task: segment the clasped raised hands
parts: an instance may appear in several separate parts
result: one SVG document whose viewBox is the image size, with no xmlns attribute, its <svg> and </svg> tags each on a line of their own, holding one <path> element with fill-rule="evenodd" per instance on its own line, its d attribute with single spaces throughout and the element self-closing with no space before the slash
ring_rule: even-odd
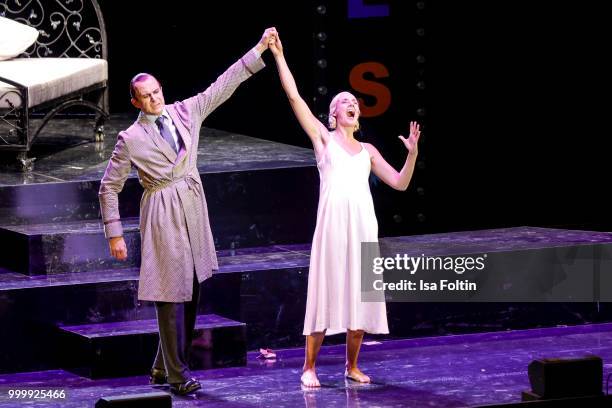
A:
<svg viewBox="0 0 612 408">
<path fill-rule="evenodd" d="M 275 57 L 281 56 L 283 54 L 283 50 L 282 43 L 279 36 L 278 32 L 275 31 L 275 35 L 270 38 L 268 45 L 270 50 L 274 56 Z"/>
<path fill-rule="evenodd" d="M 270 27 L 265 30 L 259 42 L 256 46 L 256 47 L 260 52 L 260 53 L 268 49 L 270 43 L 273 42 L 277 35 L 277 32 L 275 27 Z"/>
</svg>

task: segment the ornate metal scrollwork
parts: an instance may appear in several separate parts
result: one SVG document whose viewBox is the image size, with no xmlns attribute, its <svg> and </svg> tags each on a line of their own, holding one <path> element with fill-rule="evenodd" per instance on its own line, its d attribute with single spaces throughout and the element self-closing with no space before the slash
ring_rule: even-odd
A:
<svg viewBox="0 0 612 408">
<path fill-rule="evenodd" d="M 39 36 L 35 44 L 27 50 L 22 57 L 65 57 L 78 58 L 82 57 L 95 58 L 106 58 L 106 53 L 104 41 L 105 36 L 103 23 L 99 19 L 99 12 L 97 4 L 87 0 L 0 0 L 0 15 L 31 26 L 39 30 Z"/>
<path fill-rule="evenodd" d="M 107 59 L 106 33 L 101 11 L 97 0 L 0 0 L 0 16 L 8 18 L 31 26 L 39 31 L 38 40 L 19 57 L 26 58 L 98 58 Z M 0 151 L 5 150 L 27 152 L 39 132 L 50 119 L 60 111 L 59 107 L 83 106 L 96 114 L 96 128 L 103 128 L 103 122 L 108 116 L 108 90 L 105 83 L 83 90 L 83 94 L 69 95 L 54 100 L 55 106 L 48 103 L 43 106 L 28 107 L 28 88 L 8 78 L 0 77 L 0 81 L 10 86 L 0 92 Z M 41 125 L 36 129 L 30 129 L 30 120 L 33 115 L 39 116 L 44 115 Z M 96 132 L 96 140 L 101 138 L 102 132 Z M 92 100 L 84 100 L 83 95 L 87 94 Z"/>
</svg>

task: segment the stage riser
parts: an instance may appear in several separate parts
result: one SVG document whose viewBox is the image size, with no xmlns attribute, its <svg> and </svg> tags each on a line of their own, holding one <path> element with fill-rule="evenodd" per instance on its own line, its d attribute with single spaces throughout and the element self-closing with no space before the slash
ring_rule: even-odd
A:
<svg viewBox="0 0 612 408">
<path fill-rule="evenodd" d="M 606 303 L 438 303 L 387 302 L 387 314 L 391 336 L 395 338 L 408 338 L 502 331 L 541 327 L 554 327 L 560 325 L 575 325 L 612 321 L 612 306 Z M 303 346 L 304 338 L 302 334 L 307 293 L 308 269 L 298 270 L 261 271 L 242 274 L 238 300 L 234 301 L 230 296 L 225 297 L 225 303 L 239 303 L 239 308 L 214 309 L 216 312 L 247 324 L 248 350 L 255 350 L 261 347 L 280 348 Z M 236 290 L 225 281 L 217 281 L 220 285 L 216 288 L 216 292 L 235 295 Z M 326 337 L 325 344 L 338 344 L 344 341 L 344 335 Z"/>
<path fill-rule="evenodd" d="M 138 282 L 135 274 L 130 280 L 62 286 L 29 288 L 19 288 L 1 291 L 0 325 L 11 329 L 0 334 L 0 344 L 12 352 L 0 354 L 0 372 L 12 372 L 57 369 L 64 365 L 65 357 L 58 355 L 48 340 L 55 336 L 54 327 L 153 319 L 157 318 L 153 302 L 138 301 Z M 214 313 L 238 321 L 243 317 L 249 320 L 248 330 L 249 350 L 263 344 L 269 344 L 270 336 L 279 335 L 285 339 L 283 344 L 288 344 L 285 337 L 293 339 L 292 344 L 301 344 L 301 323 L 306 292 L 307 267 L 248 272 L 224 273 L 217 274 L 202 284 L 198 314 Z M 131 353 L 140 354 L 140 344 Z M 133 343 L 125 343 L 121 347 L 135 347 Z M 297 284 L 303 291 L 289 289 Z M 279 308 L 285 309 L 279 320 Z"/>
<path fill-rule="evenodd" d="M 138 279 L 110 282 L 7 290 L 0 292 L 2 303 L 0 310 L 0 325 L 20 320 L 29 326 L 36 327 L 59 325 L 71 325 L 101 323 L 155 318 L 155 308 L 153 302 L 138 300 Z M 235 319 L 240 318 L 240 292 L 242 284 L 243 274 L 239 273 L 216 274 L 202 284 L 199 310 L 201 314 L 212 312 Z M 290 276 L 295 270 L 270 271 L 271 275 L 267 284 L 274 280 L 275 274 Z M 271 301 L 262 306 L 268 307 L 276 303 Z M 256 274 L 264 272 L 252 272 Z"/>
<path fill-rule="evenodd" d="M 296 216 L 314 207 L 316 213 L 319 177 L 316 168 L 311 166 L 210 173 L 200 173 L 213 223 L 215 215 L 223 217 L 238 213 L 242 216 L 254 217 L 258 215 L 273 214 L 286 208 Z M 93 220 L 100 219 L 98 193 L 100 184 L 98 180 L 9 186 L 0 186 L 0 225 L 21 225 L 82 220 Z M 120 212 L 122 217 L 137 217 L 139 213 L 139 205 L 143 190 L 136 178 L 128 178 L 120 195 Z"/>
<path fill-rule="evenodd" d="M 0 354 L 0 372 L 12 372 L 56 369 L 60 367 L 62 362 L 58 357 L 51 341 L 54 337 L 56 325 L 69 325 L 149 319 L 155 318 L 155 308 L 151 302 L 138 302 L 137 297 L 137 281 L 124 281 L 82 285 L 36 288 L 9 290 L 0 292 L 0 324 L 7 329 L 0 334 L 0 343 L 6 352 Z"/>
<path fill-rule="evenodd" d="M 4 286 L 0 293 L 0 326 L 7 328 L 0 336 L 0 344 L 11 353 L 0 354 L 0 371 L 23 371 L 42 368 L 57 368 L 61 361 L 53 360 L 47 342 L 48 327 L 61 323 L 73 325 L 100 322 L 113 322 L 155 317 L 151 303 L 137 301 L 137 270 L 131 270 L 123 277 L 118 270 L 84 274 L 40 276 L 30 278 L 17 274 L 10 280 L 11 273 L 0 274 L 0 281 Z M 303 345 L 302 329 L 307 286 L 308 246 L 279 246 L 221 252 L 222 271 L 203 285 L 200 312 L 215 313 L 247 324 L 248 335 L 247 346 L 249 350 L 265 347 L 277 348 Z M 612 307 L 607 303 L 437 303 L 430 302 L 398 303 L 388 302 L 387 307 L 390 331 L 394 337 L 415 337 L 484 332 L 612 321 Z M 612 238 L 608 234 L 520 228 L 514 230 L 456 233 L 428 236 L 385 238 L 380 241 L 411 248 L 427 247 L 429 251 L 446 251 L 448 246 L 456 249 L 464 245 L 475 253 L 515 254 L 518 246 L 548 259 L 551 248 L 537 248 L 543 241 L 552 246 L 558 241 L 565 240 L 574 244 L 556 248 L 556 252 L 574 248 L 572 257 L 559 256 L 554 259 L 570 259 L 578 267 L 587 261 L 604 260 L 602 251 L 596 258 L 592 242 L 601 242 L 602 246 Z M 98 273 L 116 281 L 85 284 L 81 277 L 99 282 Z M 547 263 L 533 261 L 530 266 L 535 273 Z M 334 336 L 326 340 L 327 344 L 343 341 L 343 336 Z M 608 268 L 601 267 L 601 277 L 607 279 Z M 592 276 L 595 270 L 591 264 L 585 276 Z M 510 246 L 513 252 L 498 250 Z M 59 282 L 64 286 L 47 286 Z M 37 282 L 45 283 L 36 289 Z"/>
<path fill-rule="evenodd" d="M 82 220 L 93 220 L 100 219 L 100 214 L 98 198 L 99 185 L 99 181 L 82 181 L 11 186 L 0 187 L 0 225 L 21 225 Z M 130 178 L 125 182 L 124 191 L 120 194 L 121 216 L 129 216 L 129 214 L 138 214 L 139 201 L 142 191 L 137 179 Z"/>
<path fill-rule="evenodd" d="M 158 347 L 159 337 L 157 333 L 137 333 L 128 335 L 114 336 L 110 333 L 103 337 L 88 338 L 71 333 L 63 332 L 58 337 L 58 353 L 60 357 L 62 368 L 82 376 L 94 379 L 148 374 L 155 356 Z M 241 366 L 246 364 L 246 333 L 244 325 L 196 329 L 192 346 L 193 351 L 190 360 L 190 368 L 197 370 L 224 367 Z"/>
<path fill-rule="evenodd" d="M 74 276 L 75 283 L 55 286 L 27 287 L 1 291 L 0 325 L 16 320 L 25 322 L 31 326 L 75 325 L 135 320 L 155 318 L 155 310 L 153 302 L 138 300 L 138 271 L 134 269 L 129 278 L 108 282 L 78 284 L 78 275 Z M 200 314 L 215 313 L 236 320 L 248 317 L 253 322 L 268 316 L 263 312 L 267 310 L 272 321 L 278 307 L 288 302 L 301 303 L 300 298 L 306 295 L 307 266 L 291 268 L 264 270 L 258 270 L 249 272 L 219 273 L 202 283 L 199 310 Z M 248 299 L 256 299 L 256 303 L 250 304 Z M 245 310 L 245 315 L 241 314 L 241 310 Z"/>
<path fill-rule="evenodd" d="M 304 336 L 302 335 L 305 309 L 308 279 L 308 268 L 304 268 L 296 270 L 276 270 L 260 271 L 241 274 L 241 284 L 239 290 L 239 297 L 236 301 L 239 305 L 239 315 L 234 319 L 247 323 L 248 350 L 255 350 L 262 348 L 280 348 L 302 346 L 304 341 Z"/>
<path fill-rule="evenodd" d="M 137 320 L 156 317 L 153 302 L 142 302 L 137 299 L 138 280 L 132 281 L 124 281 L 52 287 L 22 289 L 2 292 L 2 297 L 6 302 L 4 311 L 34 324 L 41 325 L 50 325 L 59 324 L 72 325 L 88 323 L 98 323 L 128 320 Z"/>
<path fill-rule="evenodd" d="M 154 303 L 137 301 L 137 280 L 70 286 L 21 289 L 1 292 L 6 306 L 0 316 L 0 325 L 13 328 L 11 333 L 6 333 L 0 341 L 13 351 L 0 357 L 0 373 L 61 368 L 65 363 L 65 357 L 55 355 L 47 342 L 54 326 L 115 322 L 149 319 L 155 319 Z M 199 314 L 214 313 L 228 318 L 246 323 L 245 348 L 251 350 L 266 347 L 275 348 L 301 346 L 303 342 L 302 332 L 308 276 L 306 267 L 299 268 L 217 274 L 202 285 Z M 152 359 L 142 345 L 132 342 L 116 345 L 122 348 L 132 348 L 132 354 L 147 354 L 143 359 L 150 366 Z M 85 348 L 84 354 L 91 353 L 91 348 Z M 81 369 L 82 374 L 93 374 Z M 330 342 L 338 342 L 336 337 Z"/>
<path fill-rule="evenodd" d="M 136 281 L 57 288 L 33 289 L 2 292 L 3 306 L 0 325 L 12 329 L 0 335 L 0 344 L 11 352 L 0 356 L 0 372 L 12 372 L 59 368 L 63 363 L 62 359 L 55 358 L 47 341 L 49 329 L 54 323 L 71 325 L 147 319 L 155 318 L 155 311 L 151 302 L 137 302 Z M 199 312 L 216 314 L 246 323 L 246 348 L 253 351 L 262 347 L 281 348 L 302 346 L 304 341 L 302 334 L 307 284 L 307 268 L 303 268 L 220 274 L 203 284 Z M 563 325 L 574 325 L 612 320 L 612 308 L 607 304 L 597 304 L 567 303 L 532 304 L 528 303 L 504 304 L 410 303 L 387 303 L 390 332 L 394 338 L 408 338 L 494 331 Z M 326 344 L 338 344 L 344 341 L 343 334 L 326 338 Z M 134 348 L 133 353 L 140 353 L 139 348 Z"/>
<path fill-rule="evenodd" d="M 318 188 L 318 176 L 309 168 L 292 168 L 290 169 L 208 174 L 204 176 L 204 182 L 215 245 L 217 249 L 222 249 L 310 242 L 314 229 L 317 208 Z M 48 225 L 34 224 L 0 228 L 0 238 L 9 245 L 9 250 L 0 259 L 0 265 L 11 270 L 30 275 L 88 271 L 136 266 L 140 265 L 140 235 L 137 229 L 138 220 L 133 218 L 129 221 L 132 228 L 124 228 L 130 256 L 126 262 L 118 262 L 111 257 L 101 226 L 91 229 L 92 221 L 100 219 L 96 212 L 80 214 L 90 222 L 83 221 L 80 228 L 72 213 L 65 218 L 56 214 L 49 214 L 36 221 L 54 222 Z M 121 217 L 126 220 L 138 216 L 138 209 L 134 206 L 140 199 L 139 187 L 131 186 L 123 193 L 121 199 Z M 97 186 L 90 182 L 90 189 L 83 196 L 97 200 Z M 61 205 L 55 203 L 41 206 L 56 211 Z M 42 185 L 32 186 L 38 189 Z"/>
<path fill-rule="evenodd" d="M 120 269 L 128 267 L 135 267 L 140 265 L 140 235 L 138 230 L 126 230 L 124 236 L 129 255 L 128 259 L 124 261 L 119 261 L 111 257 L 108 244 L 102 231 L 95 233 L 74 232 L 70 233 L 28 235 L 5 229 L 0 229 L 0 238 L 11 249 L 0 260 L 1 266 L 11 270 L 29 275 L 50 275 L 64 273 L 90 272 L 96 270 Z"/>
</svg>

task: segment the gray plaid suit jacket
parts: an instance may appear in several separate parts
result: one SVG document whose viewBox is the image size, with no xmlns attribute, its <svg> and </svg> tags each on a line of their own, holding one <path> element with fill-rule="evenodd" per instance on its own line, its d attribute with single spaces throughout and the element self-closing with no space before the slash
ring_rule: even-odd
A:
<svg viewBox="0 0 612 408">
<path fill-rule="evenodd" d="M 149 122 L 143 114 L 126 130 L 119 133 L 117 142 L 101 182 L 99 194 L 101 212 L 107 238 L 121 236 L 123 232 L 118 206 L 118 194 L 122 189 L 132 166 L 137 169 L 139 180 L 144 189 L 140 205 L 141 262 L 138 296 L 139 300 L 174 302 L 191 301 L 194 267 L 199 283 L 212 276 L 212 271 L 219 269 L 208 216 L 208 212 L 202 184 L 197 167 L 197 155 L 200 129 L 204 119 L 222 103 L 229 98 L 240 84 L 265 66 L 257 51 L 251 50 L 222 74 L 205 91 L 185 100 L 166 106 L 167 111 L 171 117 L 184 143 L 178 154 L 165 142 L 154 123 Z"/>
</svg>

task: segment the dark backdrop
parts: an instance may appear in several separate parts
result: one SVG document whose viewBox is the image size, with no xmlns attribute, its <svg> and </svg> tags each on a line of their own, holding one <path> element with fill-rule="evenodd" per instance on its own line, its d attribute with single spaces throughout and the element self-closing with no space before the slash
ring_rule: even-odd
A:
<svg viewBox="0 0 612 408">
<path fill-rule="evenodd" d="M 603 61 L 606 55 L 608 35 L 601 5 L 593 1 L 563 4 L 557 2 L 499 1 L 448 2 L 389 0 L 280 1 L 256 2 L 239 1 L 167 2 L 162 4 L 140 1 L 100 0 L 108 30 L 112 113 L 135 112 L 129 103 L 128 81 L 136 72 L 149 71 L 162 81 L 167 101 L 183 98 L 203 89 L 258 40 L 265 27 L 275 25 L 282 36 L 285 52 L 302 93 L 315 112 L 323 112 L 334 93 L 346 89 L 360 97 L 370 116 L 362 118 L 361 139 L 374 143 L 397 169 L 402 165 L 406 152 L 396 135 L 407 133 L 409 120 L 419 120 L 424 126 L 417 172 L 408 192 L 397 193 L 371 179 L 376 206 L 390 209 L 379 215 L 382 235 L 388 235 L 526 225 L 612 230 L 608 213 L 609 131 L 604 124 L 608 95 L 604 90 Z M 295 121 L 281 89 L 271 55 L 264 56 L 268 67 L 244 84 L 231 99 L 208 118 L 204 125 L 295 145 L 308 146 L 308 140 Z M 316 34 L 325 32 L 324 42 Z"/>
</svg>

